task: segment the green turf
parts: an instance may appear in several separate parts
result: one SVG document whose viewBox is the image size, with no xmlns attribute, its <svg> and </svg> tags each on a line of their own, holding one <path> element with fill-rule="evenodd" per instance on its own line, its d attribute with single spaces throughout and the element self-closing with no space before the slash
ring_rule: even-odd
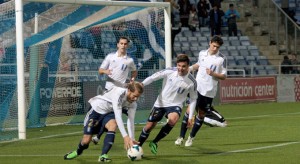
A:
<svg viewBox="0 0 300 164">
<path fill-rule="evenodd" d="M 174 128 L 169 135 L 158 143 L 158 152 L 156 156 L 151 153 L 148 144 L 151 139 L 153 139 L 160 129 L 161 125 L 158 125 L 152 132 L 148 140 L 143 147 L 145 157 L 140 161 L 131 162 L 126 156 L 126 152 L 123 148 L 123 141 L 118 130 L 116 140 L 109 154 L 114 163 L 151 163 L 155 164 L 178 163 L 182 163 L 186 162 L 193 163 L 214 163 L 261 164 L 276 163 L 280 164 L 285 163 L 299 163 L 300 159 L 300 103 L 259 103 L 257 104 L 222 105 L 216 107 L 227 119 L 229 126 L 225 128 L 213 128 L 204 125 L 197 135 L 192 147 L 178 147 L 173 144 L 179 133 L 180 121 Z M 0 142 L 0 164 L 12 163 L 16 164 L 31 163 L 41 164 L 46 163 L 60 164 L 64 163 L 81 164 L 97 163 L 102 144 L 96 146 L 92 144 L 82 155 L 75 159 L 68 161 L 63 160 L 63 156 L 70 151 L 75 150 L 82 135 L 82 126 L 54 126 L 48 127 L 27 129 L 27 140 L 8 142 Z M 137 125 L 136 130 L 136 138 L 138 138 L 143 125 Z"/>
</svg>

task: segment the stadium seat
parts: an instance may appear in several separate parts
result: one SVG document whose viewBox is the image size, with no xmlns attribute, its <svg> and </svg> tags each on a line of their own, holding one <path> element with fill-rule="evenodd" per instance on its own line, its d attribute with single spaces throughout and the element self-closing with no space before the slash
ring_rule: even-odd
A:
<svg viewBox="0 0 300 164">
<path fill-rule="evenodd" d="M 226 50 L 220 50 L 221 53 L 227 56 L 231 56 L 230 55 L 229 51 L 225 49 Z"/>
<path fill-rule="evenodd" d="M 193 36 L 189 36 L 191 37 L 188 37 L 188 41 L 191 42 L 197 42 L 197 37 Z"/>
<path fill-rule="evenodd" d="M 242 49 L 240 50 L 239 51 L 240 55 L 244 56 L 245 57 L 249 56 L 250 55 L 248 50 L 246 49 Z"/>
<path fill-rule="evenodd" d="M 198 51 L 198 46 L 191 46 L 190 49 L 192 51 Z"/>
<path fill-rule="evenodd" d="M 239 56 L 239 51 L 237 50 L 229 50 L 230 55 L 233 56 Z"/>
<path fill-rule="evenodd" d="M 249 41 L 249 37 L 247 36 L 240 36 L 239 39 L 241 41 Z"/>
<path fill-rule="evenodd" d="M 268 60 L 266 56 L 257 56 L 256 58 L 259 64 L 262 65 L 268 65 L 268 63 L 269 65 Z"/>
<path fill-rule="evenodd" d="M 251 45 L 250 41 L 240 41 L 241 45 L 246 46 L 250 46 Z"/>
<path fill-rule="evenodd" d="M 227 50 L 230 50 L 228 51 L 232 50 L 236 50 L 236 46 L 227 46 Z"/>
<path fill-rule="evenodd" d="M 237 50 L 247 50 L 247 46 L 239 45 L 241 46 L 236 46 Z"/>
<path fill-rule="evenodd" d="M 247 63 L 244 58 L 243 56 L 234 56 L 235 60 L 237 64 L 238 65 L 242 66 L 246 66 L 247 64 Z"/>
<path fill-rule="evenodd" d="M 241 44 L 239 40 L 228 40 L 230 41 L 230 45 L 233 46 L 240 46 Z"/>
<path fill-rule="evenodd" d="M 229 41 L 238 40 L 240 39 L 236 36 L 229 36 L 228 39 Z"/>
<path fill-rule="evenodd" d="M 254 49 L 250 49 L 249 51 L 251 56 L 259 56 L 259 51 Z"/>
<path fill-rule="evenodd" d="M 198 36 L 198 41 L 203 42 L 204 42 L 204 41 L 208 43 L 207 37 L 203 36 L 199 37 Z"/>
<path fill-rule="evenodd" d="M 251 65 L 249 64 L 253 62 L 256 63 L 256 59 L 255 56 L 245 56 L 245 58 L 248 64 Z"/>
<path fill-rule="evenodd" d="M 188 41 L 187 38 L 188 37 L 182 36 L 180 38 L 179 36 L 179 41 L 182 42 L 187 42 Z"/>
<path fill-rule="evenodd" d="M 198 47 L 199 45 L 200 44 L 196 41 L 192 41 L 194 42 L 190 42 L 190 45 L 193 47 Z"/>
</svg>

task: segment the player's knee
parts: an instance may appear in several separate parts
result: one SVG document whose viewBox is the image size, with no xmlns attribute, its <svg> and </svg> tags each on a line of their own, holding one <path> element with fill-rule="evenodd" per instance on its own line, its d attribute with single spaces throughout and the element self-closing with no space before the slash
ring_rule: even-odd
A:
<svg viewBox="0 0 300 164">
<path fill-rule="evenodd" d="M 115 121 L 116 120 L 110 120 L 105 126 L 105 128 L 109 131 L 116 131 L 117 127 L 117 125 Z"/>
</svg>

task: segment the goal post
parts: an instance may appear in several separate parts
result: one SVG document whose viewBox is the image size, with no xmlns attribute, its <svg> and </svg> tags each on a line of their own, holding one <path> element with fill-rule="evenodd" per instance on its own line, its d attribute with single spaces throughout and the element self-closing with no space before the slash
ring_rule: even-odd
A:
<svg viewBox="0 0 300 164">
<path fill-rule="evenodd" d="M 101 93 L 105 77 L 98 76 L 97 70 L 107 53 L 116 50 L 116 41 L 120 34 L 128 37 L 131 41 L 131 45 L 128 51 L 136 56 L 136 64 L 139 69 L 139 80 L 141 80 L 157 70 L 163 68 L 172 66 L 171 43 L 171 35 L 170 4 L 165 2 L 149 2 L 86 0 L 25 0 L 23 5 L 28 5 L 35 2 L 40 8 L 45 7 L 45 10 L 39 13 L 38 27 L 32 23 L 35 18 L 23 22 L 20 16 L 24 14 L 21 0 L 15 0 L 16 38 L 17 74 L 18 80 L 17 84 L 18 124 L 18 129 L 19 139 L 26 139 L 26 125 L 31 127 L 74 123 L 80 123 L 83 119 L 85 115 L 85 108 L 87 104 L 87 99 L 95 94 L 87 91 Z M 148 88 L 152 94 L 142 96 L 139 103 L 139 108 L 146 109 L 148 113 L 160 89 L 158 82 Z M 24 36 L 24 32 L 29 25 L 24 24 L 30 21 L 32 26 L 38 28 L 37 33 L 30 36 Z M 57 12 L 55 18 L 57 22 L 51 22 L 49 14 Z M 52 60 L 46 67 L 44 63 L 48 60 Z M 141 117 L 138 116 L 137 122 L 142 122 Z M 0 124 L 0 134 L 4 128 Z M 78 15 L 79 12 L 86 14 L 86 16 Z M 14 104 L 15 100 L 11 99 L 10 104 Z M 8 105 L 9 109 L 13 108 L 13 105 Z M 53 32 L 48 37 L 49 31 Z M 160 61 L 165 61 L 162 66 Z M 148 115 L 143 115 L 145 120 Z M 77 17 L 73 17 L 77 11 Z M 47 56 L 52 55 L 52 58 Z"/>
</svg>

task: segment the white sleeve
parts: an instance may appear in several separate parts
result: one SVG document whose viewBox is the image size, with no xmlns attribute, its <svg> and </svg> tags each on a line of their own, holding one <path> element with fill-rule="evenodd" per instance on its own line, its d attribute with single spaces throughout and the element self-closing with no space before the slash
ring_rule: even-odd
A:
<svg viewBox="0 0 300 164">
<path fill-rule="evenodd" d="M 192 119 L 193 116 L 195 111 L 198 94 L 197 91 L 196 87 L 197 89 L 197 85 L 193 85 L 190 89 L 190 106 L 189 119 Z"/>
<path fill-rule="evenodd" d="M 151 84 L 153 81 L 156 81 L 165 77 L 168 77 L 166 76 L 174 71 L 171 69 L 165 69 L 163 70 L 162 70 L 158 72 L 157 72 L 152 75 L 148 77 L 142 82 L 144 86 Z"/>
<path fill-rule="evenodd" d="M 132 107 L 133 108 L 129 108 L 128 111 L 127 127 L 129 135 L 129 137 L 133 140 L 135 140 L 135 134 L 134 136 L 135 132 L 134 134 L 135 130 L 134 121 L 136 110 L 137 105 L 135 102 Z"/>
<path fill-rule="evenodd" d="M 107 55 L 103 61 L 100 67 L 102 69 L 108 69 L 109 65 L 109 61 L 110 55 Z"/>
<path fill-rule="evenodd" d="M 112 103 L 113 107 L 113 112 L 114 110 L 115 117 L 117 124 L 118 127 L 120 131 L 122 136 L 124 137 L 128 135 L 124 126 L 124 123 L 122 119 L 122 107 L 119 103 L 120 99 L 122 99 L 122 95 L 118 96 L 116 96 L 113 101 Z"/>
</svg>

